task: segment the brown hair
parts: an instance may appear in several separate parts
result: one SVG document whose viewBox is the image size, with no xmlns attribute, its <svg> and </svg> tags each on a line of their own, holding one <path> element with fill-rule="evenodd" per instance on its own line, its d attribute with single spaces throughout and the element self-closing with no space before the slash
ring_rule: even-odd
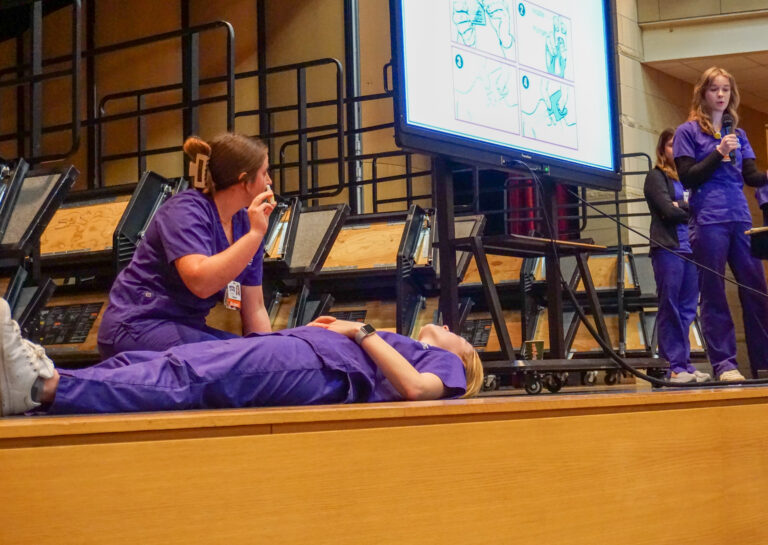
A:
<svg viewBox="0 0 768 545">
<path fill-rule="evenodd" d="M 268 150 L 265 144 L 258 139 L 232 133 L 226 133 L 215 137 L 209 143 L 196 136 L 192 136 L 186 139 L 183 146 L 183 150 L 191 160 L 195 161 L 198 154 L 209 156 L 204 193 L 211 194 L 237 184 L 240 180 L 240 176 L 244 171 L 250 179 L 255 175 L 266 159 Z"/>
<path fill-rule="evenodd" d="M 670 139 L 672 139 L 674 135 L 674 130 L 670 128 L 666 128 L 661 132 L 656 148 L 656 162 L 655 166 L 664 172 L 669 177 L 676 180 L 679 179 L 676 169 L 676 164 L 672 161 L 670 162 L 666 156 L 665 148 Z"/>
<path fill-rule="evenodd" d="M 730 100 L 725 111 L 733 117 L 733 130 L 735 131 L 738 125 L 739 117 L 737 111 L 740 101 L 740 96 L 735 79 L 730 73 L 721 68 L 713 66 L 706 70 L 700 77 L 694 88 L 691 108 L 688 119 L 690 121 L 697 121 L 703 131 L 708 134 L 715 136 L 715 132 L 712 122 L 711 115 L 706 105 L 705 96 L 707 90 L 717 76 L 723 76 L 729 80 L 730 88 Z"/>
<path fill-rule="evenodd" d="M 483 384 L 484 370 L 479 354 L 476 350 L 470 349 L 460 356 L 465 369 L 467 388 L 463 398 L 474 397 L 480 390 Z"/>
</svg>

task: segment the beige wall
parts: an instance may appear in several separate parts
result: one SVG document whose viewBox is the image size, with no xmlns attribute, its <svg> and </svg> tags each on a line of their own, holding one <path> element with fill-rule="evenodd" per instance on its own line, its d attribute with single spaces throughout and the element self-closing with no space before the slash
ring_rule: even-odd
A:
<svg viewBox="0 0 768 545">
<path fill-rule="evenodd" d="M 641 23 L 698 17 L 741 13 L 768 9 L 765 0 L 641 0 L 637 0 L 637 11 L 638 19 Z"/>
</svg>

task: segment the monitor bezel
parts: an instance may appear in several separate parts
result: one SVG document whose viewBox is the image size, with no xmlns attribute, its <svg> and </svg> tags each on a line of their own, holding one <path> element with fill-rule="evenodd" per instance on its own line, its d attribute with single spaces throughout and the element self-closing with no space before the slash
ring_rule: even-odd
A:
<svg viewBox="0 0 768 545">
<path fill-rule="evenodd" d="M 402 10 L 402 0 L 390 0 L 390 14 L 395 138 L 397 145 L 406 150 L 449 158 L 454 161 L 473 164 L 483 167 L 505 170 L 518 170 L 523 162 L 532 169 L 564 183 L 600 189 L 616 191 L 621 188 L 621 141 L 619 115 L 619 93 L 617 69 L 618 63 L 616 41 L 615 0 L 603 0 L 606 49 L 606 65 L 608 84 L 613 168 L 610 170 L 558 158 L 518 148 L 504 146 L 416 126 L 407 122 L 406 111 Z"/>
</svg>

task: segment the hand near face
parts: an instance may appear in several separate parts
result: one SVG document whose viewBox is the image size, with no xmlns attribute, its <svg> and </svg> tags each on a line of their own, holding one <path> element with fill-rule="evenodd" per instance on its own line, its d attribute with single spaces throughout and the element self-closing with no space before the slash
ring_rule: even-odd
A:
<svg viewBox="0 0 768 545">
<path fill-rule="evenodd" d="M 267 188 L 267 190 L 257 195 L 253 200 L 247 209 L 251 230 L 257 232 L 263 237 L 268 229 L 270 215 L 276 204 L 270 201 L 273 195 L 271 188 Z"/>
<path fill-rule="evenodd" d="M 362 323 L 345 320 L 339 320 L 331 316 L 320 316 L 316 320 L 306 325 L 314 327 L 318 327 L 339 333 L 353 339 L 363 325 Z"/>
</svg>

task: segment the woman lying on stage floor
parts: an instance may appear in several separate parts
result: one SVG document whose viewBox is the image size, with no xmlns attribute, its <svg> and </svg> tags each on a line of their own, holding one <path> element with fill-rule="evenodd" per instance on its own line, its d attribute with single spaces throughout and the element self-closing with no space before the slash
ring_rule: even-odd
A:
<svg viewBox="0 0 768 545">
<path fill-rule="evenodd" d="M 0 405 L 3 416 L 22 413 L 35 409 L 44 414 L 73 414 L 345 403 L 470 397 L 479 391 L 483 377 L 482 365 L 477 353 L 467 341 L 443 327 L 429 324 L 421 329 L 417 340 L 387 332 L 376 333 L 369 325 L 322 316 L 308 326 L 233 339 L 208 341 L 174 347 L 163 352 L 135 351 L 121 353 L 93 367 L 76 370 L 56 370 L 42 347 L 22 338 L 6 302 L 0 298 Z"/>
</svg>

